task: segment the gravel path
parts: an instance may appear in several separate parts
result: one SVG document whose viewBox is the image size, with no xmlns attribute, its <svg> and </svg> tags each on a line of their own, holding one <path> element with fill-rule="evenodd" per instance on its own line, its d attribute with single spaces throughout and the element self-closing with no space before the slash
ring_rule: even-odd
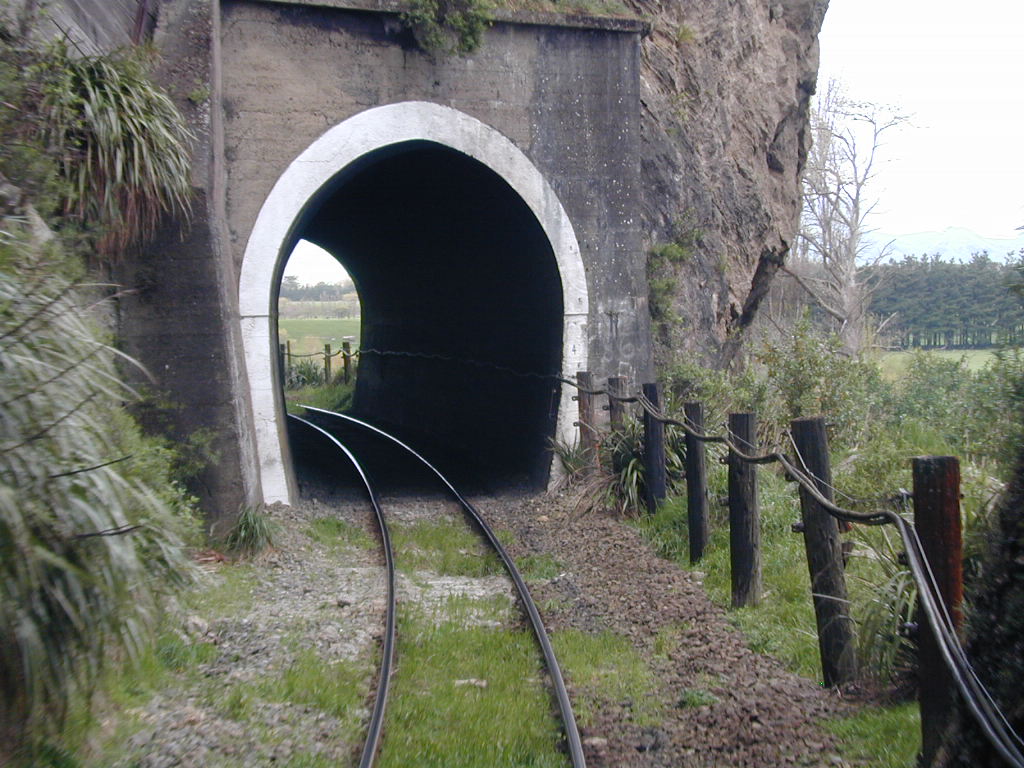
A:
<svg viewBox="0 0 1024 768">
<path fill-rule="evenodd" d="M 656 557 L 635 530 L 605 516 L 574 514 L 571 499 L 546 497 L 493 497 L 477 501 L 480 510 L 496 527 L 511 532 L 509 548 L 514 556 L 546 553 L 559 563 L 559 575 L 530 585 L 551 629 L 610 630 L 628 638 L 654 669 L 659 689 L 650 694 L 667 703 L 666 715 L 657 727 L 638 727 L 630 717 L 633 701 L 602 701 L 596 721 L 583 732 L 590 766 L 669 766 L 689 768 L 845 765 L 830 739 L 814 723 L 841 710 L 837 696 L 785 671 L 776 661 L 750 652 L 722 610 L 709 603 L 697 576 Z M 180 635 L 190 643 L 211 643 L 217 650 L 188 682 L 171 683 L 156 696 L 105 723 L 105 738 L 116 741 L 117 725 L 126 716 L 135 723 L 130 736 L 120 743 L 118 760 L 97 764 L 143 768 L 283 765 L 299 757 L 322 757 L 338 765 L 352 765 L 361 746 L 359 726 L 348 741 L 336 737 L 343 722 L 315 708 L 254 699 L 245 703 L 245 718 L 229 717 L 232 691 L 277 674 L 298 651 L 311 650 L 330 662 L 365 662 L 367 696 L 374 686 L 371 670 L 383 623 L 383 571 L 376 551 L 349 547 L 339 551 L 307 536 L 310 522 L 324 516 L 338 516 L 371 531 L 366 504 L 312 501 L 293 507 L 276 506 L 270 511 L 281 527 L 275 548 L 250 564 L 254 575 L 240 607 L 227 605 L 216 615 L 182 614 Z M 453 593 L 477 597 L 512 591 L 505 577 L 454 578 L 419 571 L 411 578 L 399 576 L 399 600 L 437 604 Z M 457 513 L 451 507 L 414 498 L 384 500 L 390 518 L 408 521 Z M 209 566 L 211 589 L 233 565 Z M 354 724 L 365 723 L 366 707 L 347 715 Z"/>
</svg>

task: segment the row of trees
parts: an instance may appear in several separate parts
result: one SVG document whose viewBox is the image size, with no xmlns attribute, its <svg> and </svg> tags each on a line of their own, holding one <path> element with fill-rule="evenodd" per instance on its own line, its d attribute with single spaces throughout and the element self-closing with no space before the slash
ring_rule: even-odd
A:
<svg viewBox="0 0 1024 768">
<path fill-rule="evenodd" d="M 985 253 L 975 254 L 967 264 L 944 260 L 939 256 L 904 257 L 901 261 L 888 262 L 888 248 L 875 249 L 868 221 L 876 202 L 868 195 L 885 133 L 899 127 L 905 118 L 891 110 L 847 99 L 836 84 L 830 82 L 811 115 L 812 146 L 805 170 L 801 227 L 789 260 L 766 303 L 763 324 L 784 332 L 809 310 L 820 324 L 836 334 L 846 355 L 855 356 L 873 344 L 904 347 L 983 347 L 1024 342 L 1024 311 L 1019 286 L 1024 265 L 1024 251 L 1005 264 L 993 260 Z"/>
<path fill-rule="evenodd" d="M 315 285 L 301 285 L 297 277 L 289 274 L 282 279 L 279 297 L 293 301 L 342 301 L 348 299 L 357 300 L 355 285 L 350 281 L 339 284 L 328 284 L 321 281 Z"/>
<path fill-rule="evenodd" d="M 887 340 L 902 347 L 926 348 L 935 346 L 961 348 L 1024 343 L 1024 306 L 1014 288 L 1020 278 L 1021 262 L 1000 264 L 983 253 L 977 254 L 967 263 L 945 261 L 939 257 L 906 257 L 897 263 L 879 264 L 867 270 L 866 281 L 871 287 L 869 310 L 876 317 L 893 318 L 887 329 Z"/>
</svg>

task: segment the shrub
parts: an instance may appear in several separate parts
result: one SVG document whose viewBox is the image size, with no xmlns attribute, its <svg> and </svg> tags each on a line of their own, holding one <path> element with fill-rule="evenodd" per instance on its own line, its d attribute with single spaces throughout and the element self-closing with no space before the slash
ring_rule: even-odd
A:
<svg viewBox="0 0 1024 768">
<path fill-rule="evenodd" d="M 627 516 L 638 516 L 644 509 L 646 494 L 646 472 L 643 459 L 643 429 L 641 420 L 629 418 L 621 432 L 609 432 L 604 435 L 598 447 L 598 460 L 596 464 L 588 460 L 579 447 L 556 446 L 555 451 L 572 482 L 579 485 L 580 504 L 584 509 L 609 508 Z M 665 435 L 666 470 L 669 493 L 673 491 L 685 476 L 685 451 L 683 432 L 669 429 Z"/>
<path fill-rule="evenodd" d="M 59 40 L 38 55 L 24 74 L 36 91 L 33 110 L 38 117 L 37 128 L 41 144 L 57 158 L 62 215 L 81 222 L 94 231 L 94 243 L 100 255 L 110 257 L 152 235 L 164 214 L 179 213 L 186 217 L 190 211 L 192 135 L 171 99 L 148 78 L 149 53 L 137 48 L 115 55 L 93 56 L 71 55 L 65 42 Z"/>
<path fill-rule="evenodd" d="M 402 21 L 411 30 L 418 44 L 424 51 L 433 56 L 472 53 L 481 45 L 483 34 L 490 22 L 490 6 L 483 0 L 412 0 L 408 11 L 402 14 Z"/>
<path fill-rule="evenodd" d="M 225 547 L 230 551 L 242 555 L 255 555 L 272 546 L 276 527 L 262 507 L 245 506 L 241 511 L 233 527 L 225 538 Z"/>
<path fill-rule="evenodd" d="M 324 368 L 311 358 L 300 359 L 296 364 L 289 367 L 286 374 L 285 388 L 291 390 L 300 389 L 306 387 L 319 387 L 325 384 L 325 373 Z"/>
<path fill-rule="evenodd" d="M 0 612 L 0 730 L 5 738 L 0 747 L 0 763 L 8 749 L 28 757 L 58 732 L 72 696 L 88 700 L 92 685 L 118 647 L 134 655 L 144 643 L 165 591 L 185 581 L 190 571 L 182 552 L 182 535 L 188 520 L 175 514 L 166 455 L 143 438 L 121 409 L 134 395 L 120 379 L 113 363 L 126 358 L 101 341 L 78 304 L 76 287 L 50 273 L 51 265 L 34 254 L 16 232 L 2 232 L 7 264 L 19 267 L 0 272 Z M 187 503 L 178 501 L 178 511 L 187 511 Z"/>
</svg>

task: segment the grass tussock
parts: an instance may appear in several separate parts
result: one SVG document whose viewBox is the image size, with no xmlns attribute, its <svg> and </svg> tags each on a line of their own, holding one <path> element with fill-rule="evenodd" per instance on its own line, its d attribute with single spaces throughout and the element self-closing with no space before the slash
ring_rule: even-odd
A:
<svg viewBox="0 0 1024 768">
<path fill-rule="evenodd" d="M 447 576 L 481 577 L 503 573 L 503 568 L 497 555 L 487 549 L 477 535 L 460 522 L 448 521 L 422 521 L 417 523 L 392 526 L 391 531 L 398 567 L 405 572 L 428 570 Z"/>
<path fill-rule="evenodd" d="M 256 555 L 273 546 L 277 525 L 261 507 L 246 506 L 241 511 L 234 525 L 225 538 L 224 545 L 228 551 L 240 556 L 249 557 Z"/>
<path fill-rule="evenodd" d="M 552 713 L 552 704 L 542 682 L 543 672 L 533 636 L 527 631 L 472 625 L 412 608 L 399 617 L 398 656 L 401 660 L 388 710 L 392 725 L 386 734 L 378 763 L 384 768 L 402 766 L 480 768 L 517 765 L 564 767 L 566 758 L 556 749 L 560 733 Z"/>
</svg>

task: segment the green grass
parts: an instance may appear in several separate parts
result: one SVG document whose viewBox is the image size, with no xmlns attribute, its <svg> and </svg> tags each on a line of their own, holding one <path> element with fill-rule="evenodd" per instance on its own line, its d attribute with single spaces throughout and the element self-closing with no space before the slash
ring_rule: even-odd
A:
<svg viewBox="0 0 1024 768">
<path fill-rule="evenodd" d="M 278 325 L 279 343 L 291 342 L 291 350 L 293 354 L 307 354 L 322 353 L 325 344 L 331 344 L 332 352 L 340 350 L 345 336 L 353 336 L 352 345 L 353 350 L 357 349 L 360 336 L 360 320 L 356 318 L 279 318 Z M 332 366 L 339 369 L 341 365 L 340 358 L 332 358 Z"/>
<path fill-rule="evenodd" d="M 829 721 L 826 728 L 835 735 L 844 748 L 843 753 L 845 757 L 864 761 L 873 768 L 914 768 L 920 744 L 920 718 L 916 702 L 864 710 L 853 716 Z"/>
<path fill-rule="evenodd" d="M 338 718 L 342 721 L 341 731 L 344 736 L 350 738 L 358 734 L 361 724 L 359 712 L 370 689 L 370 677 L 375 666 L 368 659 L 327 663 L 314 650 L 299 650 L 288 665 L 273 674 L 262 676 L 258 682 L 236 688 L 243 697 L 247 694 L 270 701 L 290 703 L 315 709 Z M 244 699 L 239 709 L 245 715 Z"/>
<path fill-rule="evenodd" d="M 557 749 L 560 733 L 545 686 L 535 642 L 530 632 L 479 626 L 465 626 L 462 622 L 432 616 L 417 608 L 403 610 L 398 629 L 398 666 L 389 703 L 389 722 L 378 763 L 383 768 L 414 766 L 421 768 L 457 766 L 464 768 L 506 766 L 563 767 L 568 761 Z"/>
<path fill-rule="evenodd" d="M 516 560 L 516 566 L 525 580 L 530 581 L 543 581 L 552 579 L 564 570 L 564 566 L 555 558 L 551 555 L 546 553 L 527 555 Z"/>
<path fill-rule="evenodd" d="M 928 350 L 929 354 L 947 360 L 963 361 L 964 366 L 971 371 L 978 371 L 995 360 L 996 354 L 994 349 L 968 350 L 941 350 Z M 905 373 L 915 352 L 911 351 L 886 352 L 879 358 L 878 362 L 884 378 L 890 381 L 898 380 Z"/>
<path fill-rule="evenodd" d="M 791 532 L 790 525 L 801 518 L 795 486 L 785 483 L 776 472 L 762 470 L 759 474 L 761 517 L 763 598 L 759 606 L 730 611 L 730 620 L 743 631 L 752 650 L 779 658 L 792 670 L 811 679 L 821 680 L 814 615 L 810 592 L 810 583 L 802 537 Z M 654 516 L 639 518 L 638 525 L 659 549 L 659 553 L 688 568 L 688 539 L 686 527 L 686 501 L 684 497 L 674 497 L 666 502 Z M 704 586 L 712 600 L 723 606 L 731 605 L 731 587 L 728 525 L 722 509 L 713 509 L 712 530 L 708 549 L 696 569 L 705 573 Z M 722 495 L 712 492 L 712 498 Z"/>
<path fill-rule="evenodd" d="M 223 543 L 228 550 L 240 556 L 250 556 L 258 554 L 272 546 L 278 525 L 270 518 L 262 507 L 245 506 L 242 510 L 234 525 L 225 538 Z"/>
<path fill-rule="evenodd" d="M 565 630 L 553 634 L 551 639 L 556 655 L 568 681 L 574 689 L 573 707 L 579 724 L 583 727 L 593 724 L 597 713 L 611 704 L 620 704 L 630 710 L 632 720 L 640 726 L 657 725 L 662 718 L 663 703 L 650 695 L 657 687 L 654 675 L 642 657 L 626 638 L 607 631 L 588 633 L 576 630 Z"/>
<path fill-rule="evenodd" d="M 742 631 L 752 649 L 779 659 L 792 671 L 819 682 L 822 675 L 808 571 L 802 536 L 792 533 L 790 525 L 801 517 L 795 485 L 784 482 L 776 471 L 764 470 L 759 472 L 764 594 L 759 606 L 729 610 L 730 621 Z M 910 768 L 919 745 L 920 730 L 916 703 L 894 707 L 871 707 L 854 716 L 829 723 L 828 728 L 841 737 L 844 756 L 862 759 L 873 768 Z M 655 515 L 640 518 L 635 522 L 659 553 L 689 569 L 685 498 L 670 498 Z M 731 603 L 731 591 L 727 513 L 721 507 L 712 507 L 711 539 L 703 560 L 692 569 L 704 572 L 704 585 L 712 600 L 727 608 Z M 878 565 L 869 558 L 857 557 L 850 559 L 847 579 L 855 621 L 871 596 L 867 586 L 883 578 Z M 679 707 L 701 706 L 712 693 L 701 688 L 680 691 Z M 714 474 L 709 480 L 712 500 L 724 494 L 724 468 L 712 465 Z M 663 648 L 672 642 L 670 637 L 655 639 Z"/>
<path fill-rule="evenodd" d="M 407 573 L 419 570 L 429 570 L 442 575 L 476 577 L 492 575 L 504 572 L 498 556 L 487 549 L 477 535 L 460 522 L 439 522 L 423 521 L 412 524 L 393 525 L 391 531 L 398 568 Z"/>
<path fill-rule="evenodd" d="M 336 551 L 342 551 L 347 548 L 353 548 L 367 550 L 376 548 L 377 542 L 374 538 L 360 527 L 341 519 L 328 517 L 315 520 L 308 526 L 307 533 L 312 539 Z"/>
<path fill-rule="evenodd" d="M 299 406 L 304 405 L 335 411 L 344 411 L 351 407 L 354 391 L 354 383 L 346 384 L 337 380 L 329 386 L 312 386 L 291 390 L 285 390 L 286 409 L 290 413 L 302 415 L 304 409 Z"/>
</svg>

